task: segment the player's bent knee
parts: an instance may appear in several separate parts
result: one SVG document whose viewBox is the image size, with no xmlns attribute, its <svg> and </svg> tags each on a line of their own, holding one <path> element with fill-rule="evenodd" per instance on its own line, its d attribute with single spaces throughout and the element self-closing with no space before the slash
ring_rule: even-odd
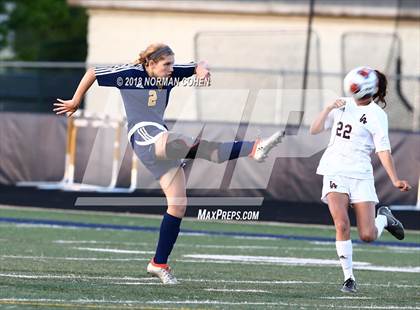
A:
<svg viewBox="0 0 420 310">
<path fill-rule="evenodd" d="M 374 241 L 375 239 L 376 241 L 376 232 L 374 231 L 363 231 L 365 232 L 360 232 L 359 235 L 360 239 L 364 242 L 369 243 Z"/>
<path fill-rule="evenodd" d="M 337 232 L 343 235 L 349 234 L 350 232 L 350 223 L 349 223 L 345 221 L 335 221 L 335 227 Z"/>
<path fill-rule="evenodd" d="M 174 205 L 168 204 L 168 210 L 167 208 L 168 213 L 169 213 L 174 216 L 181 218 L 185 215 L 186 209 L 187 208 L 186 204 L 182 205 Z"/>
<path fill-rule="evenodd" d="M 176 208 L 185 208 L 187 204 L 187 198 L 185 197 L 169 197 L 171 198 L 167 198 L 167 204 Z"/>
<path fill-rule="evenodd" d="M 179 159 L 188 158 L 188 155 L 191 151 L 197 144 L 193 138 L 185 136 L 184 135 L 171 132 L 164 132 L 155 144 L 155 153 L 157 158 L 162 160 L 173 159 Z"/>
</svg>

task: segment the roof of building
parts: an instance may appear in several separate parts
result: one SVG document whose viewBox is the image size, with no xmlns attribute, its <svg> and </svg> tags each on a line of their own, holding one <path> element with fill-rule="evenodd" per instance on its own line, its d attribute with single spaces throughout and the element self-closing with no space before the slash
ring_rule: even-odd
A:
<svg viewBox="0 0 420 310">
<path fill-rule="evenodd" d="M 179 0 L 175 1 L 165 0 L 156 0 L 152 1 L 138 0 L 134 1 L 130 0 L 66 0 L 71 5 L 76 5 L 88 8 L 154 11 L 189 12 L 228 14 L 276 15 L 303 16 L 308 14 L 310 0 L 229 0 L 225 1 L 217 0 Z M 416 0 L 315 0 L 315 15 L 320 16 L 345 17 L 369 17 L 394 18 L 397 16 L 402 19 L 420 19 L 420 1 Z"/>
</svg>

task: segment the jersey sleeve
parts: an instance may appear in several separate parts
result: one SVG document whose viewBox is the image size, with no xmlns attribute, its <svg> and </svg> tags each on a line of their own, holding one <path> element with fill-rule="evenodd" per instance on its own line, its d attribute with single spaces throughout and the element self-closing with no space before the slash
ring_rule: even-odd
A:
<svg viewBox="0 0 420 310">
<path fill-rule="evenodd" d="M 369 126 L 369 130 L 371 133 L 373 137 L 373 141 L 375 146 L 375 152 L 387 151 L 388 149 L 390 152 L 391 148 L 390 143 L 388 135 L 388 120 L 387 116 L 384 112 L 383 114 L 379 115 L 378 116 L 373 123 Z"/>
<path fill-rule="evenodd" d="M 172 76 L 176 78 L 186 78 L 190 77 L 195 74 L 196 63 L 191 63 L 190 64 L 180 65 L 182 64 L 177 64 L 173 66 L 173 71 Z"/>
<path fill-rule="evenodd" d="M 136 70 L 132 68 L 128 63 L 127 65 L 103 66 L 94 68 L 96 79 L 99 86 L 118 87 L 122 87 L 124 82 L 125 78 L 135 76 Z"/>
<path fill-rule="evenodd" d="M 324 130 L 327 130 L 332 128 L 334 123 L 334 119 L 337 111 L 339 109 L 333 109 L 333 110 L 329 112 L 325 120 L 324 125 Z"/>
</svg>

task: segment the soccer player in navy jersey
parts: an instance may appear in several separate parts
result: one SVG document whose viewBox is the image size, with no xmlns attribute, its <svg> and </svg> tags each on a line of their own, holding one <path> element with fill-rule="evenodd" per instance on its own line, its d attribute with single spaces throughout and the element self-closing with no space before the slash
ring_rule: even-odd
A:
<svg viewBox="0 0 420 310">
<path fill-rule="evenodd" d="M 248 156 L 260 162 L 266 158 L 269 151 L 280 142 L 282 135 L 280 131 L 265 139 L 258 139 L 254 141 L 238 141 L 221 143 L 188 137 L 168 130 L 163 117 L 172 88 L 180 83 L 185 78 L 192 77 L 195 73 L 197 79 L 210 79 L 210 73 L 206 63 L 202 62 L 179 65 L 174 64 L 174 54 L 170 47 L 164 44 L 150 44 L 134 63 L 109 67 L 98 67 L 88 69 L 76 90 L 72 99 L 68 100 L 57 99 L 54 110 L 58 115 L 65 114 L 68 118 L 77 110 L 86 92 L 96 80 L 100 86 L 117 87 L 121 92 L 128 122 L 128 137 L 134 151 L 145 166 L 159 182 L 167 199 L 168 207 L 161 224 L 159 238 L 155 255 L 147 266 L 147 272 L 159 277 L 164 284 L 178 284 L 167 263 L 168 259 L 179 233 L 181 221 L 185 213 L 187 204 L 185 175 L 181 165 L 181 159 L 189 159 L 200 158 L 219 163 L 232 159 Z"/>
</svg>

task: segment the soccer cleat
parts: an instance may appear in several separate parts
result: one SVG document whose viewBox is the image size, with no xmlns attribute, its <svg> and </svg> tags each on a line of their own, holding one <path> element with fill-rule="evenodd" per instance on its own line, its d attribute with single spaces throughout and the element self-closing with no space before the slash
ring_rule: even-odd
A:
<svg viewBox="0 0 420 310">
<path fill-rule="evenodd" d="M 147 267 L 147 271 L 148 273 L 153 275 L 154 276 L 159 277 L 163 284 L 171 285 L 178 284 L 178 282 L 174 275 L 171 272 L 171 271 L 170 267 L 166 264 L 157 264 L 152 261 L 154 260 L 150 261 Z"/>
<path fill-rule="evenodd" d="M 342 289 L 341 287 L 341 292 L 348 293 L 356 293 L 357 291 L 357 287 L 355 279 L 349 278 L 343 283 Z"/>
<path fill-rule="evenodd" d="M 265 139 L 259 139 L 255 142 L 254 147 L 250 155 L 252 158 L 259 162 L 263 162 L 266 157 L 267 159 L 269 153 L 271 149 L 281 142 L 282 137 L 284 137 L 284 132 L 278 131 L 269 137 Z"/>
<path fill-rule="evenodd" d="M 404 228 L 401 222 L 395 218 L 390 209 L 386 206 L 383 206 L 378 209 L 377 214 L 386 216 L 387 220 L 387 226 L 384 228 L 387 230 L 396 238 L 400 240 L 404 239 L 405 234 L 404 233 Z"/>
</svg>

